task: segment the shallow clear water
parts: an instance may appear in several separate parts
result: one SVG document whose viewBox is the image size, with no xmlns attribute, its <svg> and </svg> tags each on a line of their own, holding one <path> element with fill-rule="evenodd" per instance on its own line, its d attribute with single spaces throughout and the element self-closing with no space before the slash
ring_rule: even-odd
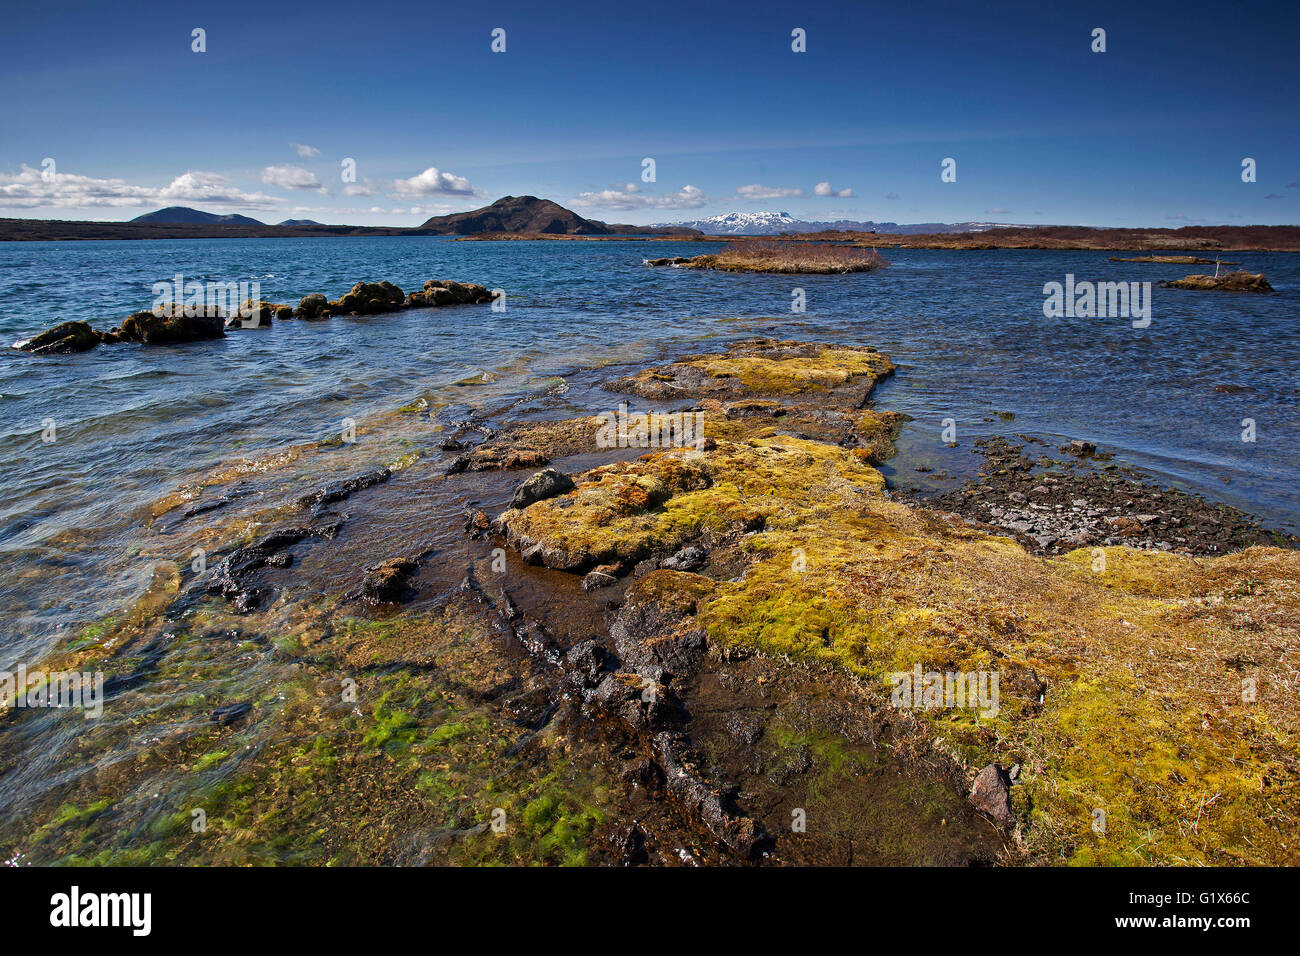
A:
<svg viewBox="0 0 1300 956">
<path fill-rule="evenodd" d="M 1295 529 L 1300 516 L 1300 331 L 1297 327 L 1300 254 L 1244 253 L 1231 257 L 1268 276 L 1279 294 L 1260 296 L 1155 289 L 1151 327 L 1136 331 L 1127 319 L 1044 319 L 1042 284 L 1066 278 L 1120 281 L 1172 279 L 1206 267 L 1108 262 L 1108 252 L 886 250 L 887 271 L 844 276 L 758 276 L 647 268 L 644 258 L 714 251 L 709 244 L 646 242 L 460 242 L 426 237 L 0 244 L 0 335 L 8 343 L 70 318 L 107 328 L 152 303 L 151 286 L 180 272 L 189 280 L 259 280 L 263 299 L 292 303 L 314 291 L 336 298 L 357 280 L 391 280 L 409 292 L 429 278 L 452 278 L 506 289 L 507 311 L 462 307 L 312 323 L 288 322 L 210 342 L 171 347 L 110 346 L 77 356 L 37 358 L 5 348 L 0 357 L 0 551 L 5 567 L 0 606 L 11 625 L 0 639 L 0 667 L 47 646 L 62 629 L 100 617 L 142 591 L 150 578 L 147 554 L 134 559 L 133 540 L 155 503 L 178 486 L 230 463 L 338 434 L 345 417 L 362 422 L 423 395 L 435 406 L 455 401 L 506 405 L 580 369 L 642 361 L 758 334 L 875 345 L 902 367 L 877 393 L 877 404 L 912 415 L 891 472 L 910 474 L 910 464 L 941 455 L 943 419 L 955 419 L 961 445 L 992 432 L 1089 439 L 1168 482 L 1261 514 L 1271 526 Z M 807 312 L 790 312 L 795 287 L 806 290 Z M 1256 422 L 1257 442 L 1241 441 L 1244 418 Z M 41 440 L 45 421 L 55 422 L 55 441 Z M 1248 391 L 1220 393 L 1216 385 L 1246 386 Z M 467 378 L 488 386 L 463 390 Z"/>
</svg>

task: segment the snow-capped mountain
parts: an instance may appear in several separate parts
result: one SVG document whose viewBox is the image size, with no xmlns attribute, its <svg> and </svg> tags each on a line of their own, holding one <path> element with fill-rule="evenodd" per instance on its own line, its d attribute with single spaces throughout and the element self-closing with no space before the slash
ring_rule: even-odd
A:
<svg viewBox="0 0 1300 956">
<path fill-rule="evenodd" d="M 799 226 L 804 225 L 785 212 L 735 212 L 672 225 L 696 229 L 711 235 L 775 235 L 783 232 L 802 231 Z M 660 227 L 669 224 L 655 224 Z"/>
<path fill-rule="evenodd" d="M 979 232 L 1006 224 L 984 222 L 899 224 L 894 222 L 882 222 L 842 220 L 832 221 L 805 221 L 794 219 L 788 212 L 736 212 L 690 221 L 653 224 L 652 228 L 684 227 L 698 230 L 708 235 L 743 235 L 754 236 L 829 231 L 833 230 L 875 232 L 894 234 Z"/>
</svg>

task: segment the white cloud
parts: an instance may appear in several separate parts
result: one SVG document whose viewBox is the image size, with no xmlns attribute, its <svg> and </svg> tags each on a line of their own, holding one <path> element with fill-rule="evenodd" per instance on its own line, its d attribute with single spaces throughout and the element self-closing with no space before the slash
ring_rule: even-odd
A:
<svg viewBox="0 0 1300 956">
<path fill-rule="evenodd" d="M 288 144 L 295 149 L 299 157 L 305 159 L 313 158 L 321 155 L 321 150 L 307 144 L 293 143 Z"/>
<path fill-rule="evenodd" d="M 834 190 L 829 181 L 823 181 L 816 184 L 814 188 L 814 195 L 821 197 L 851 198 L 853 195 L 853 190 L 849 188 Z"/>
<path fill-rule="evenodd" d="M 349 196 L 354 196 L 367 197 L 373 195 L 375 190 L 371 181 L 367 178 L 363 177 L 361 183 L 351 183 L 344 186 L 344 193 Z"/>
<path fill-rule="evenodd" d="M 701 189 L 687 183 L 680 191 L 661 196 L 655 196 L 641 193 L 638 186 L 629 183 L 619 187 L 613 187 L 597 192 L 583 192 L 571 202 L 575 205 L 617 210 L 698 208 L 707 202 L 707 198 Z"/>
<path fill-rule="evenodd" d="M 1001 215 L 1010 213 L 1011 210 L 1001 207 L 994 207 L 984 211 L 986 215 Z"/>
<path fill-rule="evenodd" d="M 313 189 L 325 193 L 324 188 L 313 173 L 301 167 L 286 164 L 269 166 L 264 169 L 261 178 L 263 183 L 289 189 Z"/>
<path fill-rule="evenodd" d="M 166 187 L 133 186 L 120 179 L 108 179 L 56 172 L 48 175 L 24 164 L 18 174 L 0 175 L 0 208 L 23 208 L 54 207 L 59 208 L 136 207 L 183 202 L 213 203 L 251 209 L 275 207 L 281 200 L 263 193 L 247 193 L 233 186 L 226 177 L 206 171 L 189 171 L 177 177 Z"/>
<path fill-rule="evenodd" d="M 738 187 L 737 195 L 745 199 L 760 200 L 803 196 L 803 189 L 796 188 L 766 187 L 756 183 Z"/>
<path fill-rule="evenodd" d="M 473 187 L 466 178 L 447 172 L 443 172 L 434 167 L 429 167 L 417 176 L 396 180 L 394 184 L 394 195 L 398 198 L 406 199 L 451 194 L 466 195 L 474 193 Z"/>
</svg>

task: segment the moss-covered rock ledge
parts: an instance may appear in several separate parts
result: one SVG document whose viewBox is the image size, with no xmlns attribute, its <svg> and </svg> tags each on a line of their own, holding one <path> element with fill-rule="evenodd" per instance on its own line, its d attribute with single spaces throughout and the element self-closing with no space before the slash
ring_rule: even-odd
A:
<svg viewBox="0 0 1300 956">
<path fill-rule="evenodd" d="M 611 382 L 610 387 L 659 399 L 693 399 L 705 415 L 707 440 L 696 447 L 670 448 L 573 476 L 573 489 L 500 514 L 497 527 L 528 560 L 578 574 L 599 573 L 595 586 L 633 577 L 637 602 L 657 601 L 660 628 L 651 643 L 702 629 L 713 653 L 760 655 L 829 665 L 874 685 L 887 709 L 893 672 L 998 673 L 1001 700 L 996 715 L 952 706 L 896 713 L 898 722 L 916 721 L 973 783 L 979 770 L 996 765 L 982 780 L 981 804 L 1012 833 L 1013 856 L 1032 861 L 1122 864 L 1293 864 L 1300 862 L 1299 713 L 1292 685 L 1300 630 L 1300 552 L 1264 546 L 1208 560 L 1118 547 L 1082 549 L 1055 558 L 1032 555 L 1014 540 L 981 532 L 956 516 L 891 501 L 873 462 L 887 452 L 893 421 L 863 407 L 873 383 L 893 367 L 881 353 L 856 348 L 758 340 Z M 1010 811 L 999 813 L 999 788 L 1010 782 Z"/>
</svg>

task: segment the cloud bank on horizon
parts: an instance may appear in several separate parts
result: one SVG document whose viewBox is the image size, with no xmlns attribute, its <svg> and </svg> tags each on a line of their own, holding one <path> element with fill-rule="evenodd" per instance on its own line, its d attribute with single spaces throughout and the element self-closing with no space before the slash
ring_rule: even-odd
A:
<svg viewBox="0 0 1300 956">
<path fill-rule="evenodd" d="M 93 43 L 81 46 L 48 27 L 48 11 L 16 7 L 0 44 L 0 72 L 15 91 L 0 155 L 0 216 L 120 220 L 165 205 L 360 224 L 413 225 L 430 216 L 476 208 L 506 194 L 544 196 L 592 217 L 643 224 L 779 207 L 812 220 L 1003 221 L 1108 225 L 1273 224 L 1300 222 L 1300 119 L 1289 100 L 1299 78 L 1291 46 L 1300 18 L 1293 4 L 1258 4 L 1235 12 L 1250 31 L 1224 30 L 1220 6 L 1091 4 L 1045 9 L 1026 4 L 881 10 L 829 2 L 736 4 L 733 16 L 696 17 L 696 7 L 672 0 L 644 10 L 573 4 L 561 13 L 522 4 L 496 5 L 436 24 L 437 57 L 407 43 L 432 16 L 411 0 L 380 0 L 366 7 L 367 27 L 392 55 L 355 57 L 356 8 L 325 0 L 306 24 L 290 5 L 234 0 L 218 9 L 183 11 L 153 0 L 119 10 L 85 4 L 69 17 Z M 310 68 L 283 50 L 286 40 L 331 70 Z"/>
</svg>

